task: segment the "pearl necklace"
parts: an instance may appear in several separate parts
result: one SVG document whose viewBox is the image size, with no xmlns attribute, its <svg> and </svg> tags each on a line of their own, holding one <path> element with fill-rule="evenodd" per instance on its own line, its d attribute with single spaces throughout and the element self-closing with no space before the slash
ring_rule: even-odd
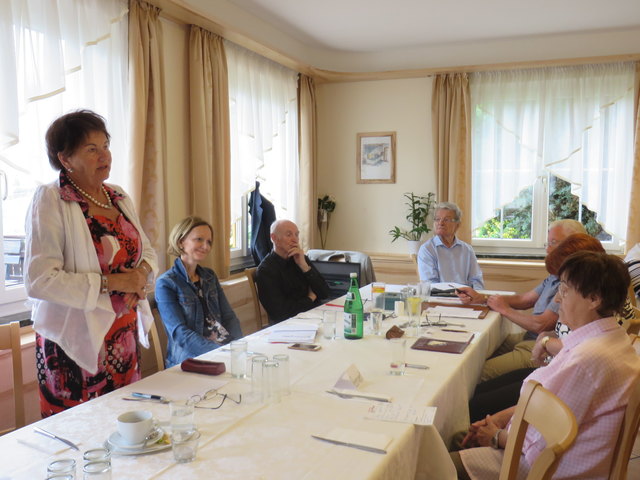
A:
<svg viewBox="0 0 640 480">
<path fill-rule="evenodd" d="M 67 177 L 71 184 L 82 194 L 96 205 L 102 208 L 107 209 L 112 209 L 112 202 L 103 184 L 101 188 L 107 200 L 107 203 L 103 203 L 98 201 L 91 195 L 81 188 L 67 175 Z"/>
</svg>

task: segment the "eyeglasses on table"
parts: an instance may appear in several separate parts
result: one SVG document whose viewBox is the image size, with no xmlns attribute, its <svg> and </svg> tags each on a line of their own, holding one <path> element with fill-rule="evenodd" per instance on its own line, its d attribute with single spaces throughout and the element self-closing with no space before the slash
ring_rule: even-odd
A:
<svg viewBox="0 0 640 480">
<path fill-rule="evenodd" d="M 205 409 L 220 409 L 225 402 L 227 398 L 231 401 L 239 405 L 242 400 L 242 395 L 237 393 L 237 399 L 231 394 L 217 392 L 217 389 L 212 389 L 201 395 L 199 394 L 192 395 L 187 402 L 189 404 L 194 405 L 194 408 Z M 217 404 L 216 406 L 200 405 L 200 403 L 215 400 Z"/>
</svg>

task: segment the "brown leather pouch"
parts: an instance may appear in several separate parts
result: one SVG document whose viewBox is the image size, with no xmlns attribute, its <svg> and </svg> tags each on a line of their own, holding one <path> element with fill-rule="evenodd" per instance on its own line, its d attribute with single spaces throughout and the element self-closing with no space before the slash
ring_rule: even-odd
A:
<svg viewBox="0 0 640 480">
<path fill-rule="evenodd" d="M 208 361 L 204 360 L 200 360 L 192 358 L 189 358 L 181 363 L 181 369 L 184 371 L 197 373 L 211 375 L 220 375 L 226 371 L 225 364 L 224 362 Z"/>
</svg>

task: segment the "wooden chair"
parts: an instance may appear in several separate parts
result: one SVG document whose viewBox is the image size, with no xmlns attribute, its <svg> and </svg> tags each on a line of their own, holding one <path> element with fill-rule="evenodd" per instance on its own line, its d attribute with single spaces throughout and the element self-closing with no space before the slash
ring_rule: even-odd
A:
<svg viewBox="0 0 640 480">
<path fill-rule="evenodd" d="M 636 297 L 633 285 L 630 285 L 629 288 L 628 297 L 630 302 L 632 306 L 636 307 L 638 306 Z"/>
<path fill-rule="evenodd" d="M 257 289 L 255 276 L 256 268 L 254 267 L 252 268 L 248 268 L 244 270 L 247 279 L 254 305 L 254 316 L 256 323 L 257 330 L 261 330 L 263 327 L 261 307 L 260 303 Z"/>
<path fill-rule="evenodd" d="M 22 365 L 22 358 L 20 336 L 20 327 L 19 322 L 12 322 L 8 324 L 0 325 L 0 350 L 11 350 L 12 355 L 14 407 L 15 415 L 15 427 L 6 430 L 0 431 L 0 435 L 25 426 L 25 414 L 23 384 Z"/>
<path fill-rule="evenodd" d="M 157 367 L 157 371 L 161 371 L 165 369 L 165 362 L 167 346 L 167 341 L 166 332 L 153 293 L 148 295 L 148 300 L 150 305 L 154 320 L 150 328 L 149 334 L 151 338 L 151 344 L 156 362 Z"/>
<path fill-rule="evenodd" d="M 499 478 L 501 480 L 516 480 L 525 434 L 529 425 L 533 425 L 544 437 L 546 446 L 531 467 L 526 480 L 544 480 L 551 479 L 563 454 L 573 443 L 577 434 L 577 422 L 574 415 L 564 402 L 536 381 L 528 381 L 525 385 L 519 399 L 512 421 Z"/>
<path fill-rule="evenodd" d="M 634 313 L 634 317 L 630 319 L 627 328 L 627 333 L 630 334 L 640 335 L 640 308 L 636 306 L 633 307 Z"/>
<path fill-rule="evenodd" d="M 627 476 L 627 470 L 630 457 L 636 438 L 637 433 L 640 426 L 640 380 L 637 380 L 625 411 L 624 417 L 614 451 L 612 464 L 608 480 L 626 480 Z"/>
</svg>

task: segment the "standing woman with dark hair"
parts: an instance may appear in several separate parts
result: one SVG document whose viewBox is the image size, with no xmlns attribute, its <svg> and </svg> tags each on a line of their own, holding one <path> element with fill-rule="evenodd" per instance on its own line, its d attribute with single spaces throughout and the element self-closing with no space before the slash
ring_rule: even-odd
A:
<svg viewBox="0 0 640 480">
<path fill-rule="evenodd" d="M 49 162 L 54 169 L 60 171 L 58 181 L 37 188 L 26 218 L 26 264 L 25 285 L 32 304 L 32 318 L 36 335 L 36 355 L 42 416 L 46 417 L 141 379 L 137 341 L 148 347 L 147 333 L 153 319 L 146 297 L 145 286 L 157 268 L 156 255 L 142 229 L 131 200 L 119 187 L 104 183 L 109 176 L 112 161 L 109 146 L 110 137 L 102 117 L 87 109 L 67 114 L 55 120 L 48 129 L 46 139 Z"/>
<path fill-rule="evenodd" d="M 177 256 L 173 267 L 159 277 L 156 286 L 155 294 L 158 308 L 167 332 L 168 343 L 166 367 L 173 366 L 188 358 L 200 355 L 242 337 L 240 324 L 227 299 L 214 271 L 200 265 L 210 252 L 213 240 L 213 230 L 210 224 L 198 217 L 192 216 L 182 219 L 170 232 L 168 254 Z"/>
</svg>

